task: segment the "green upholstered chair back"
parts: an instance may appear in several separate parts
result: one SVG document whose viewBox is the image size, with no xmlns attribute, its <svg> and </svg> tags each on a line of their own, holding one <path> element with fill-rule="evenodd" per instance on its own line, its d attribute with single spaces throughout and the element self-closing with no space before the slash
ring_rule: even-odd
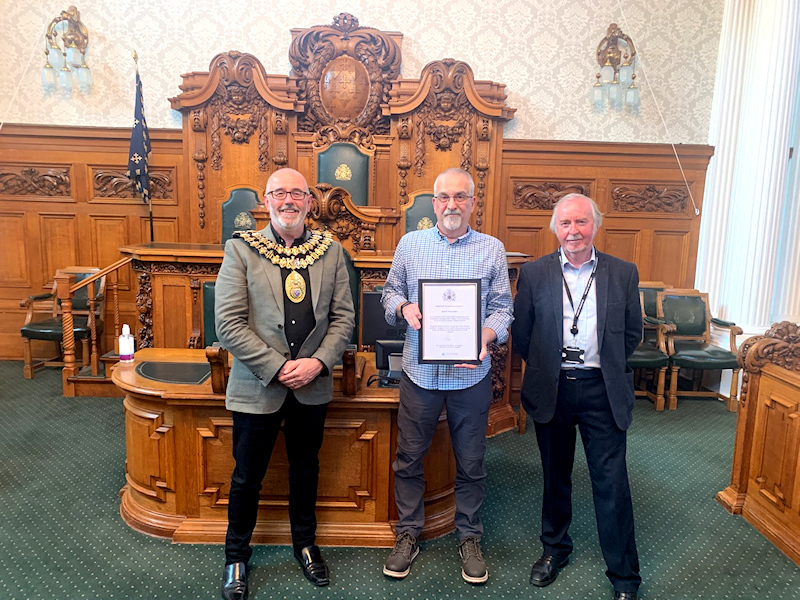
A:
<svg viewBox="0 0 800 600">
<path fill-rule="evenodd" d="M 639 286 L 639 290 L 642 304 L 643 316 L 657 317 L 657 293 L 668 288 L 663 282 L 640 282 Z"/>
<path fill-rule="evenodd" d="M 421 229 L 426 229 L 435 226 L 437 219 L 432 204 L 433 192 L 421 192 L 410 196 L 410 202 L 403 207 L 405 218 L 405 233 Z"/>
<path fill-rule="evenodd" d="M 203 346 L 210 346 L 218 341 L 215 326 L 215 281 L 205 281 L 202 285 L 203 319 Z"/>
<path fill-rule="evenodd" d="M 689 290 L 684 293 L 680 290 L 658 292 L 657 296 L 659 305 L 659 317 L 674 324 L 676 328 L 675 336 L 680 337 L 710 340 L 707 300 L 707 294 Z"/>
<path fill-rule="evenodd" d="M 259 193 L 255 190 L 250 188 L 238 188 L 232 190 L 229 197 L 222 205 L 222 234 L 221 243 L 225 243 L 229 239 L 230 239 L 235 231 L 252 230 L 256 228 L 256 220 L 249 211 L 259 205 L 260 201 Z"/>
<path fill-rule="evenodd" d="M 332 144 L 325 150 L 317 154 L 317 181 L 346 189 L 350 194 L 353 203 L 358 206 L 365 206 L 369 205 L 370 165 L 370 156 L 362 152 L 355 144 L 342 142 Z"/>
<path fill-rule="evenodd" d="M 89 292 L 94 297 L 103 296 L 103 300 L 95 304 L 95 313 L 98 317 L 102 318 L 104 306 L 104 299 L 106 279 L 105 276 L 99 278 L 92 283 L 76 291 L 72 298 L 72 311 L 75 316 L 88 315 L 89 307 Z M 68 268 L 58 270 L 57 273 L 68 273 L 76 275 L 73 285 L 81 282 L 97 273 L 101 269 L 94 267 L 66 267 Z M 53 317 L 61 317 L 61 303 L 57 296 L 57 285 L 54 280 L 53 289 L 53 293 L 55 296 L 53 306 Z"/>
</svg>

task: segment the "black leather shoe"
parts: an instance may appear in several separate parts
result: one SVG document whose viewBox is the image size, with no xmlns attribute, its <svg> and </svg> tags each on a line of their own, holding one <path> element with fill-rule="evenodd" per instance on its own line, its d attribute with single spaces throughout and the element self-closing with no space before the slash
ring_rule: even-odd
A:
<svg viewBox="0 0 800 600">
<path fill-rule="evenodd" d="M 248 590 L 246 568 L 246 563 L 242 562 L 237 562 L 225 566 L 223 574 L 223 582 L 221 590 L 223 600 L 244 600 L 248 598 Z"/>
<path fill-rule="evenodd" d="M 311 545 L 306 547 L 299 551 L 295 550 L 294 555 L 299 562 L 303 570 L 304 575 L 315 585 L 320 586 L 327 586 L 330 582 L 329 569 L 321 554 L 319 547 L 315 545 Z"/>
<path fill-rule="evenodd" d="M 615 591 L 615 597 L 614 595 L 615 600 L 637 600 L 638 598 L 637 592 L 625 592 Z"/>
<path fill-rule="evenodd" d="M 530 583 L 538 587 L 544 587 L 550 584 L 557 578 L 559 570 L 565 566 L 569 561 L 568 557 L 560 559 L 552 555 L 544 554 L 533 564 L 530 577 Z"/>
</svg>

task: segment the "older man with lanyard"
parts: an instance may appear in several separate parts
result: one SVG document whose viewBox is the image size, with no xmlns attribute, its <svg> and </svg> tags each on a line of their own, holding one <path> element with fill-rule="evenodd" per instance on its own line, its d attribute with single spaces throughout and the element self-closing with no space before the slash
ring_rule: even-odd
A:
<svg viewBox="0 0 800 600">
<path fill-rule="evenodd" d="M 521 354 L 527 365 L 521 391 L 523 403 L 534 421 L 543 470 L 542 535 L 543 554 L 533 565 L 529 581 L 540 588 L 551 584 L 568 561 L 573 547 L 568 531 L 572 516 L 572 474 L 577 428 L 580 432 L 590 472 L 600 544 L 617 600 L 635 600 L 641 580 L 634 534 L 634 520 L 626 464 L 626 431 L 631 424 L 634 396 L 632 372 L 625 363 L 641 339 L 642 326 L 636 265 L 594 250 L 593 242 L 603 217 L 593 200 L 575 193 L 563 197 L 554 209 L 551 226 L 561 246 L 559 250 L 523 266 L 518 284 L 512 333 L 514 350 Z"/>
<path fill-rule="evenodd" d="M 486 345 L 496 340 L 501 343 L 507 339 L 512 317 L 512 304 L 505 249 L 499 240 L 471 229 L 468 221 L 475 204 L 473 179 L 462 169 L 448 169 L 438 176 L 434 185 L 433 207 L 438 221 L 435 228 L 407 233 L 398 244 L 382 297 L 387 322 L 393 326 L 402 317 L 408 324 L 404 348 L 398 419 L 397 454 L 393 466 L 395 477 L 395 497 L 399 518 L 395 531 L 398 539 L 382 570 L 386 576 L 400 579 L 408 575 L 411 563 L 419 552 L 417 540 L 424 526 L 423 496 L 424 490 L 423 459 L 430 445 L 443 407 L 447 408 L 447 417 L 457 468 L 455 487 L 456 508 L 455 523 L 458 534 L 463 579 L 471 583 L 485 583 L 488 574 L 479 543 L 483 532 L 480 510 L 485 494 L 485 438 L 491 395 L 490 358 Z M 418 363 L 418 343 L 422 316 L 418 302 L 418 280 L 429 279 L 481 279 L 480 305 L 482 320 L 480 364 L 457 364 L 453 366 Z"/>
</svg>

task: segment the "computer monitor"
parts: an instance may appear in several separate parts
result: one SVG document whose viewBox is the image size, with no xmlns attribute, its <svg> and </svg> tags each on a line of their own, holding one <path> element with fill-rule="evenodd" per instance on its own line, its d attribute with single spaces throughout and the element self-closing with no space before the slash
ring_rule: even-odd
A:
<svg viewBox="0 0 800 600">
<path fill-rule="evenodd" d="M 369 291 L 362 294 L 361 317 L 361 344 L 367 346 L 375 346 L 376 340 L 404 340 L 407 324 L 399 318 L 396 325 L 392 326 L 386 322 L 384 310 L 381 301 L 382 291 Z"/>
<path fill-rule="evenodd" d="M 375 349 L 376 363 L 376 369 L 381 370 L 400 370 L 400 368 L 396 369 L 391 369 L 392 365 L 395 361 L 391 355 L 402 357 L 404 341 L 398 340 L 387 340 L 381 339 L 375 341 L 374 345 Z"/>
</svg>

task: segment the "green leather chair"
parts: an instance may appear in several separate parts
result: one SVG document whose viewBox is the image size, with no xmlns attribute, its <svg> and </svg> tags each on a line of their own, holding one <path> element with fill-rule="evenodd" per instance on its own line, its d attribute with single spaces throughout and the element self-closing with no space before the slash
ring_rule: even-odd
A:
<svg viewBox="0 0 800 600">
<path fill-rule="evenodd" d="M 669 355 L 671 376 L 669 392 L 669 409 L 677 408 L 678 384 L 678 375 L 681 367 L 695 370 L 693 391 L 681 391 L 679 395 L 691 397 L 721 397 L 718 393 L 711 391 L 700 391 L 700 374 L 705 370 L 732 370 L 732 376 L 728 409 L 735 412 L 738 407 L 737 395 L 740 366 L 737 359 L 736 335 L 742 334 L 742 329 L 733 323 L 711 317 L 708 302 L 708 294 L 691 289 L 678 289 L 657 292 L 657 303 L 658 317 L 665 322 L 674 325 L 675 329 L 667 336 L 667 350 Z M 711 326 L 728 331 L 730 345 L 728 349 L 713 345 L 711 341 Z"/>
<path fill-rule="evenodd" d="M 664 393 L 667 369 L 669 365 L 669 358 L 666 348 L 666 334 L 674 327 L 657 319 L 657 292 L 665 289 L 666 285 L 662 282 L 640 282 L 639 291 L 644 325 L 643 330 L 643 336 L 641 342 L 627 362 L 628 366 L 636 372 L 638 376 L 636 381 L 637 385 L 636 395 L 646 397 L 653 401 L 655 410 L 663 412 L 665 405 Z M 648 374 L 651 370 L 655 373 L 653 389 L 648 381 Z"/>
<path fill-rule="evenodd" d="M 20 330 L 23 342 L 23 354 L 24 358 L 23 377 L 32 380 L 35 369 L 44 366 L 63 366 L 63 332 L 61 304 L 58 298 L 57 282 L 54 280 L 51 292 L 30 296 L 20 302 L 20 306 L 27 309 L 25 321 Z M 73 330 L 76 341 L 80 340 L 82 347 L 82 356 L 83 366 L 89 366 L 90 350 L 89 345 L 92 340 L 99 346 L 104 326 L 103 321 L 106 279 L 104 275 L 87 286 L 78 290 L 72 298 Z M 58 349 L 58 355 L 50 359 L 34 362 L 32 357 L 31 340 L 41 340 L 55 343 Z M 68 273 L 75 275 L 75 283 L 79 283 L 97 273 L 100 269 L 93 267 L 69 267 L 57 270 L 57 274 Z M 94 332 L 89 319 L 90 304 L 89 292 L 94 306 Z M 48 314 L 49 318 L 34 320 L 37 315 Z"/>
<path fill-rule="evenodd" d="M 367 206 L 369 202 L 370 164 L 371 156 L 363 152 L 354 144 L 347 142 L 332 143 L 328 148 L 317 155 L 317 183 L 327 183 L 335 187 L 342 187 L 348 191 L 354 204 L 358 206 Z"/>
<path fill-rule="evenodd" d="M 405 229 L 405 233 L 421 229 L 426 229 L 435 226 L 437 218 L 433 209 L 433 205 L 432 200 L 433 196 L 433 192 L 420 192 L 410 195 L 410 202 L 402 207 L 404 213 Z"/>
<path fill-rule="evenodd" d="M 252 230 L 256 229 L 256 221 L 250 212 L 254 208 L 260 204 L 261 200 L 259 194 L 256 190 L 249 188 L 238 188 L 232 190 L 227 200 L 223 203 L 221 208 L 222 216 L 222 232 L 221 243 L 223 244 L 230 239 L 235 231 Z"/>
</svg>

